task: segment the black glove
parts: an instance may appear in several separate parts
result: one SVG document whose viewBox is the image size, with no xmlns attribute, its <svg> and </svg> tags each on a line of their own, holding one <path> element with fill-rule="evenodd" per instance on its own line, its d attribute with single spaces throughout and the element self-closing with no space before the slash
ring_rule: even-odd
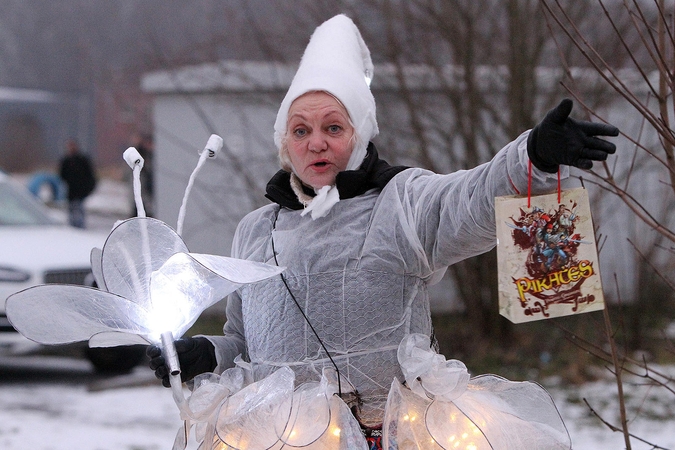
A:
<svg viewBox="0 0 675 450">
<path fill-rule="evenodd" d="M 608 155 L 616 152 L 616 145 L 595 136 L 618 136 L 619 132 L 618 128 L 608 124 L 579 121 L 568 117 L 574 105 L 571 99 L 563 99 L 558 106 L 548 112 L 544 119 L 532 130 L 528 138 L 527 147 L 528 155 L 533 165 L 544 172 L 553 173 L 557 172 L 560 164 L 573 166 L 583 169 L 591 169 L 594 161 L 605 161 Z"/>
<path fill-rule="evenodd" d="M 214 345 L 206 338 L 202 337 L 190 338 L 177 339 L 174 343 L 178 357 L 181 370 L 181 381 L 185 382 L 190 380 L 199 374 L 213 371 L 217 365 Z M 150 345 L 147 349 L 146 354 L 150 359 L 149 366 L 154 371 L 157 378 L 162 379 L 163 386 L 170 387 L 169 372 L 161 347 L 157 345 Z"/>
</svg>

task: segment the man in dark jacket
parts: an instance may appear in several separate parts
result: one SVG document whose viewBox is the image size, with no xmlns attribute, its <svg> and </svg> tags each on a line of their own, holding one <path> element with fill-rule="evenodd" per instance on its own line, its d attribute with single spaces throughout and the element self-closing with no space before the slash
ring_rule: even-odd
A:
<svg viewBox="0 0 675 450">
<path fill-rule="evenodd" d="M 96 185 L 96 180 L 92 165 L 88 157 L 80 152 L 78 144 L 74 139 L 69 139 L 66 143 L 66 156 L 61 160 L 60 169 L 60 176 L 66 184 L 68 189 L 68 199 L 69 223 L 73 226 L 80 228 L 85 228 L 85 223 L 84 200 L 94 189 Z"/>
</svg>

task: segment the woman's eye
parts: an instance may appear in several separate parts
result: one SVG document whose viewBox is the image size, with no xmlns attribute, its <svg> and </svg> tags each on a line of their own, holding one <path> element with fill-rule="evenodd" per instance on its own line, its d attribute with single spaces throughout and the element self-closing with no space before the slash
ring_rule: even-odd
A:
<svg viewBox="0 0 675 450">
<path fill-rule="evenodd" d="M 293 131 L 293 134 L 297 137 L 303 137 L 305 136 L 307 132 L 306 130 L 302 128 L 298 128 Z"/>
<path fill-rule="evenodd" d="M 338 125 L 330 125 L 328 128 L 329 132 L 334 133 L 338 133 L 340 130 L 341 132 L 342 127 Z"/>
</svg>

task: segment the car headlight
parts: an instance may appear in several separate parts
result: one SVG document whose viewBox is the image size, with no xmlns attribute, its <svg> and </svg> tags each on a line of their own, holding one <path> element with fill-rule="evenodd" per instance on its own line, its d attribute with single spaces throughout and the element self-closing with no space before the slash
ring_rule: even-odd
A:
<svg viewBox="0 0 675 450">
<path fill-rule="evenodd" d="M 20 270 L 12 268 L 0 266 L 0 282 L 24 282 L 30 279 L 31 276 L 30 273 Z"/>
</svg>

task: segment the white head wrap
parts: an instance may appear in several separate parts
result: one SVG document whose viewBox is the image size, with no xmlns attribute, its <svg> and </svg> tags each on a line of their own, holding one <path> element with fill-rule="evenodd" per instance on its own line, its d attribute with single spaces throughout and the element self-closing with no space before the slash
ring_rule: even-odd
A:
<svg viewBox="0 0 675 450">
<path fill-rule="evenodd" d="M 356 140 L 346 170 L 355 170 L 360 166 L 366 155 L 366 149 L 369 141 L 378 134 L 375 100 L 370 90 L 369 84 L 373 76 L 373 66 L 369 51 L 358 29 L 351 19 L 341 14 L 326 21 L 315 30 L 305 51 L 290 87 L 279 109 L 274 127 L 274 141 L 280 152 L 287 129 L 288 111 L 294 100 L 306 93 L 314 91 L 325 91 L 337 98 L 345 107 L 355 128 Z M 315 197 L 307 207 L 305 212 L 312 211 L 312 218 L 323 217 L 339 199 L 336 188 L 332 187 L 337 192 Z M 329 200 L 332 205 L 317 205 Z M 321 211 L 320 215 L 315 214 L 314 210 Z M 284 155 L 280 155 L 283 161 Z"/>
</svg>

